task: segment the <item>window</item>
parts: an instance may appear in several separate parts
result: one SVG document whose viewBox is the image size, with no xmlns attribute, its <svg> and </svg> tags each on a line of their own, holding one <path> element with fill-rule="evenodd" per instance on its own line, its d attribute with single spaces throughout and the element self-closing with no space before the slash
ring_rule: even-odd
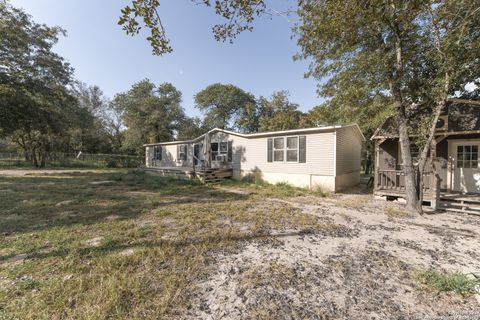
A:
<svg viewBox="0 0 480 320">
<path fill-rule="evenodd" d="M 462 146 L 457 146 L 457 168 L 478 168 L 478 146 L 476 145 L 460 145 Z"/>
<path fill-rule="evenodd" d="M 154 146 L 154 160 L 158 160 L 161 161 L 162 159 L 162 147 L 160 146 Z"/>
<path fill-rule="evenodd" d="M 285 149 L 284 142 L 284 138 L 274 138 L 273 143 L 273 159 L 274 161 L 283 162 L 284 160 L 284 155 Z"/>
<path fill-rule="evenodd" d="M 293 136 L 295 137 L 267 138 L 267 162 L 285 162 L 283 161 L 291 162 L 306 163 L 306 136 Z"/>
<path fill-rule="evenodd" d="M 211 145 L 211 155 L 212 161 L 220 161 L 224 162 L 227 161 L 228 149 L 228 142 L 212 142 Z"/>
<path fill-rule="evenodd" d="M 181 161 L 181 160 L 186 161 L 187 159 L 187 145 L 179 145 L 178 148 L 178 160 Z"/>
<path fill-rule="evenodd" d="M 298 137 L 287 137 L 287 149 L 286 154 L 287 152 L 286 158 L 287 162 L 297 162 L 298 160 Z"/>
</svg>

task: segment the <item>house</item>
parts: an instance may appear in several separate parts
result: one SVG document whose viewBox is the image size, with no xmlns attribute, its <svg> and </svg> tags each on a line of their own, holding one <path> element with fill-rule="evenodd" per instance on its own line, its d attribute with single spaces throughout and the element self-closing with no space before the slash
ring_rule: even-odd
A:
<svg viewBox="0 0 480 320">
<path fill-rule="evenodd" d="M 444 109 L 438 121 L 432 148 L 424 175 L 424 201 L 435 208 L 440 207 L 463 211 L 472 209 L 480 204 L 480 197 L 476 196 L 480 193 L 480 173 L 478 156 L 480 147 L 480 105 L 449 102 Z M 398 131 L 394 117 L 389 117 L 385 122 L 375 133 L 372 139 L 375 144 L 375 165 L 374 192 L 375 196 L 390 199 L 397 199 L 405 196 L 405 181 L 402 169 L 402 157 L 399 144 Z M 415 125 L 427 114 L 433 110 L 425 107 L 412 110 L 408 115 L 409 120 Z M 419 148 L 413 143 L 411 149 L 412 157 L 415 162 L 419 155 Z"/>
<path fill-rule="evenodd" d="M 336 191 L 359 183 L 360 175 L 360 162 L 362 144 L 365 139 L 359 128 L 356 124 L 351 124 L 291 130 L 245 134 L 216 128 L 194 139 L 186 141 L 163 142 L 144 145 L 146 149 L 146 164 L 147 170 L 154 170 L 163 174 L 192 176 L 202 174 L 206 171 L 214 177 L 221 177 L 230 176 L 235 179 L 250 178 L 258 179 L 271 183 L 286 182 L 294 186 L 310 188 L 317 186 L 329 191 Z"/>
</svg>

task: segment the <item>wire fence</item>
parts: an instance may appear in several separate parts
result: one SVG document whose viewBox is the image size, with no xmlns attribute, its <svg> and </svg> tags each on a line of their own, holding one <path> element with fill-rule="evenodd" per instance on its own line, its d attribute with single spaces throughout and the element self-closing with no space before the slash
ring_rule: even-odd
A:
<svg viewBox="0 0 480 320">
<path fill-rule="evenodd" d="M 53 153 L 49 153 L 46 159 L 46 166 L 53 167 L 97 167 L 120 168 L 133 168 L 142 166 L 144 162 L 144 157 L 136 155 L 106 154 L 72 153 L 61 153 L 55 152 Z M 24 167 L 32 165 L 32 161 L 26 160 L 27 156 L 23 153 L 15 152 L 0 152 L 0 167 L 19 166 Z"/>
</svg>

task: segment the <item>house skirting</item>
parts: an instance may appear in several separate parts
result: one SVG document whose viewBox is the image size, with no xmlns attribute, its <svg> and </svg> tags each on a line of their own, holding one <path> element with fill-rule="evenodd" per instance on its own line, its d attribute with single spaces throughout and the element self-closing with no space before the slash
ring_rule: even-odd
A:
<svg viewBox="0 0 480 320">
<path fill-rule="evenodd" d="M 233 179 L 240 180 L 246 178 L 251 178 L 257 180 L 264 181 L 273 184 L 284 182 L 297 187 L 306 188 L 310 188 L 308 189 L 319 187 L 325 191 L 334 192 L 335 190 L 335 177 L 333 176 L 312 174 L 300 174 L 284 173 L 238 170 L 234 170 L 233 175 Z"/>
<path fill-rule="evenodd" d="M 345 173 L 347 174 L 338 175 L 335 177 L 335 181 L 336 191 L 337 191 L 353 186 L 358 185 L 360 182 L 360 171 L 354 171 L 356 172 Z"/>
</svg>

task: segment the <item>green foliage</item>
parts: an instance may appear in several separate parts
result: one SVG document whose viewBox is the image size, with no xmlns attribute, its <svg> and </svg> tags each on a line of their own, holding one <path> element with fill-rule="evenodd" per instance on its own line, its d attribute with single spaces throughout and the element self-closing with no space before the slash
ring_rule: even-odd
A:
<svg viewBox="0 0 480 320">
<path fill-rule="evenodd" d="M 434 4 L 429 2 L 401 1 L 384 2 L 380 1 L 371 1 L 366 5 L 353 0 L 324 2 L 312 1 L 301 1 L 298 12 L 300 20 L 295 29 L 302 51 L 296 58 L 314 58 L 307 75 L 326 80 L 320 84 L 319 94 L 329 99 L 326 104 L 335 114 L 335 118 L 351 119 L 352 115 L 359 118 L 360 125 L 369 133 L 392 110 L 395 95 L 392 90 L 396 85 L 400 91 L 397 100 L 405 106 L 427 104 L 444 99 L 445 94 L 465 93 L 465 84 L 478 81 L 480 68 L 471 64 L 480 54 L 480 36 L 475 28 L 479 21 L 478 1 L 439 1 Z M 320 114 L 329 112 L 320 111 L 315 115 L 321 120 Z"/>
<path fill-rule="evenodd" d="M 298 110 L 298 104 L 292 103 L 288 100 L 288 91 L 279 91 L 273 93 L 270 100 L 263 97 L 259 97 L 258 108 L 259 131 L 272 131 L 293 129 L 309 127 L 313 125 L 307 115 Z"/>
<path fill-rule="evenodd" d="M 181 121 L 185 118 L 184 112 L 181 106 L 181 92 L 176 89 L 171 83 L 164 83 L 158 86 L 147 80 L 143 80 L 133 85 L 131 89 L 124 93 L 117 94 L 112 102 L 114 109 L 121 112 L 124 124 L 127 128 L 123 148 L 128 153 L 132 152 L 139 153 L 143 152 L 142 144 L 162 141 L 172 141 L 176 131 L 179 130 Z"/>
<path fill-rule="evenodd" d="M 432 289 L 441 292 L 453 292 L 462 296 L 469 296 L 477 293 L 476 287 L 480 285 L 480 278 L 470 278 L 459 272 L 440 272 L 432 269 L 426 270 L 419 270 L 414 271 L 414 278 L 421 283 L 426 285 Z"/>
<path fill-rule="evenodd" d="M 195 95 L 195 99 L 196 107 L 205 113 L 205 125 L 210 129 L 217 127 L 224 129 L 229 128 L 231 119 L 245 110 L 251 109 L 254 104 L 255 106 L 255 99 L 253 95 L 233 85 L 217 83 L 210 85 Z"/>
<path fill-rule="evenodd" d="M 172 52 L 172 48 L 169 40 L 166 35 L 164 26 L 158 13 L 159 0 L 132 0 L 132 4 L 123 8 L 119 19 L 118 24 L 121 25 L 128 35 L 135 35 L 139 34 L 142 27 L 141 24 L 151 31 L 147 39 L 151 46 L 153 54 L 158 55 L 163 55 Z M 255 18 L 260 16 L 264 13 L 266 8 L 264 0 L 251 0 L 247 1 L 243 0 L 199 0 L 201 1 L 191 0 L 196 4 L 201 3 L 209 7 L 213 6 L 215 10 L 216 14 L 223 17 L 228 22 L 224 24 L 218 24 L 213 27 L 213 32 L 217 40 L 222 41 L 230 40 L 234 38 L 243 31 L 251 31 L 253 28 L 251 24 Z"/>
<path fill-rule="evenodd" d="M 189 118 L 191 117 L 186 117 L 180 121 L 177 137 L 177 140 L 187 140 L 195 138 L 203 134 L 209 130 L 205 126 L 201 119 L 197 117 Z"/>
<path fill-rule="evenodd" d="M 46 156 L 57 139 L 66 129 L 72 127 L 77 115 L 76 102 L 68 88 L 72 81 L 73 69 L 57 54 L 52 51 L 52 47 L 57 43 L 59 36 L 66 32 L 58 27 L 50 27 L 34 22 L 31 17 L 21 10 L 11 6 L 3 0 L 0 4 L 0 57 L 0 110 L 0 134 L 4 136 L 12 136 L 14 141 L 31 154 L 35 164 L 37 164 L 37 151 L 40 158 L 40 165 L 43 165 Z"/>
</svg>

